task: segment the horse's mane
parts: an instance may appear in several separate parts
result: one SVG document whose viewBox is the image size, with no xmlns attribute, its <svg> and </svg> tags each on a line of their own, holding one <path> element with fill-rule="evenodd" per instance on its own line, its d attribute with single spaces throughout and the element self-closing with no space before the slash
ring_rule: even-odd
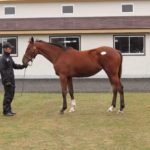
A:
<svg viewBox="0 0 150 150">
<path fill-rule="evenodd" d="M 36 40 L 36 42 L 46 43 L 47 44 L 56 46 L 64 50 L 67 50 L 69 48 L 62 45 L 54 43 L 48 42 L 46 42 L 42 40 Z"/>
</svg>

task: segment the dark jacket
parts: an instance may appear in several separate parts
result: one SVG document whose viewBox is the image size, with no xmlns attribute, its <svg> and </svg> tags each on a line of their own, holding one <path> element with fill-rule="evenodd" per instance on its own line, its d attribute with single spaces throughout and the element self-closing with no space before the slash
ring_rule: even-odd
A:
<svg viewBox="0 0 150 150">
<path fill-rule="evenodd" d="M 24 65 L 15 64 L 15 63 L 11 57 L 9 53 L 4 53 L 0 59 L 0 71 L 3 85 L 5 86 L 6 85 L 10 85 L 15 86 L 14 72 L 13 69 L 23 69 L 24 67 Z"/>
</svg>

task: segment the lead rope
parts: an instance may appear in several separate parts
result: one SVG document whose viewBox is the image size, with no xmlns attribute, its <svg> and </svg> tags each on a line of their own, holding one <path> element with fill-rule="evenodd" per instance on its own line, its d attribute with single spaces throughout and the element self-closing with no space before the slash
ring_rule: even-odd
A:
<svg viewBox="0 0 150 150">
<path fill-rule="evenodd" d="M 21 95 L 22 97 L 24 90 L 25 77 L 26 73 L 26 69 L 25 67 L 24 72 L 22 84 Z"/>
</svg>

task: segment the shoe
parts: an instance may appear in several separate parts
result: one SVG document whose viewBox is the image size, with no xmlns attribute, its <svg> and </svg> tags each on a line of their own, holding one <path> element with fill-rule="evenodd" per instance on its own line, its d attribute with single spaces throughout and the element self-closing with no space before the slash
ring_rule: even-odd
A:
<svg viewBox="0 0 150 150">
<path fill-rule="evenodd" d="M 14 112 L 10 112 L 14 115 L 16 115 L 16 113 Z"/>
<path fill-rule="evenodd" d="M 6 113 L 5 112 L 4 116 L 14 116 L 14 114 L 10 112 Z"/>
</svg>

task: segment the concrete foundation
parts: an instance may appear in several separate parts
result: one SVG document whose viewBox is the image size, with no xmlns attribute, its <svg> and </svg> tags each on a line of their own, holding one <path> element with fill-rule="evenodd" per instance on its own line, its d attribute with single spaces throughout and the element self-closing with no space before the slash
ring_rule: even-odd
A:
<svg viewBox="0 0 150 150">
<path fill-rule="evenodd" d="M 26 80 L 20 79 L 16 79 L 16 92 L 21 92 L 23 88 L 23 92 L 39 92 L 52 93 L 56 93 L 61 92 L 61 89 L 59 79 L 24 79 Z M 74 88 L 74 92 L 111 92 L 112 90 L 111 86 L 108 79 L 100 79 L 94 78 L 96 79 L 90 78 L 77 78 L 73 79 Z M 127 79 L 123 78 L 122 81 L 124 87 L 124 91 L 127 92 L 150 92 L 150 78 L 134 78 Z M 0 84 L 0 91 L 3 91 L 3 87 L 1 83 Z"/>
</svg>

